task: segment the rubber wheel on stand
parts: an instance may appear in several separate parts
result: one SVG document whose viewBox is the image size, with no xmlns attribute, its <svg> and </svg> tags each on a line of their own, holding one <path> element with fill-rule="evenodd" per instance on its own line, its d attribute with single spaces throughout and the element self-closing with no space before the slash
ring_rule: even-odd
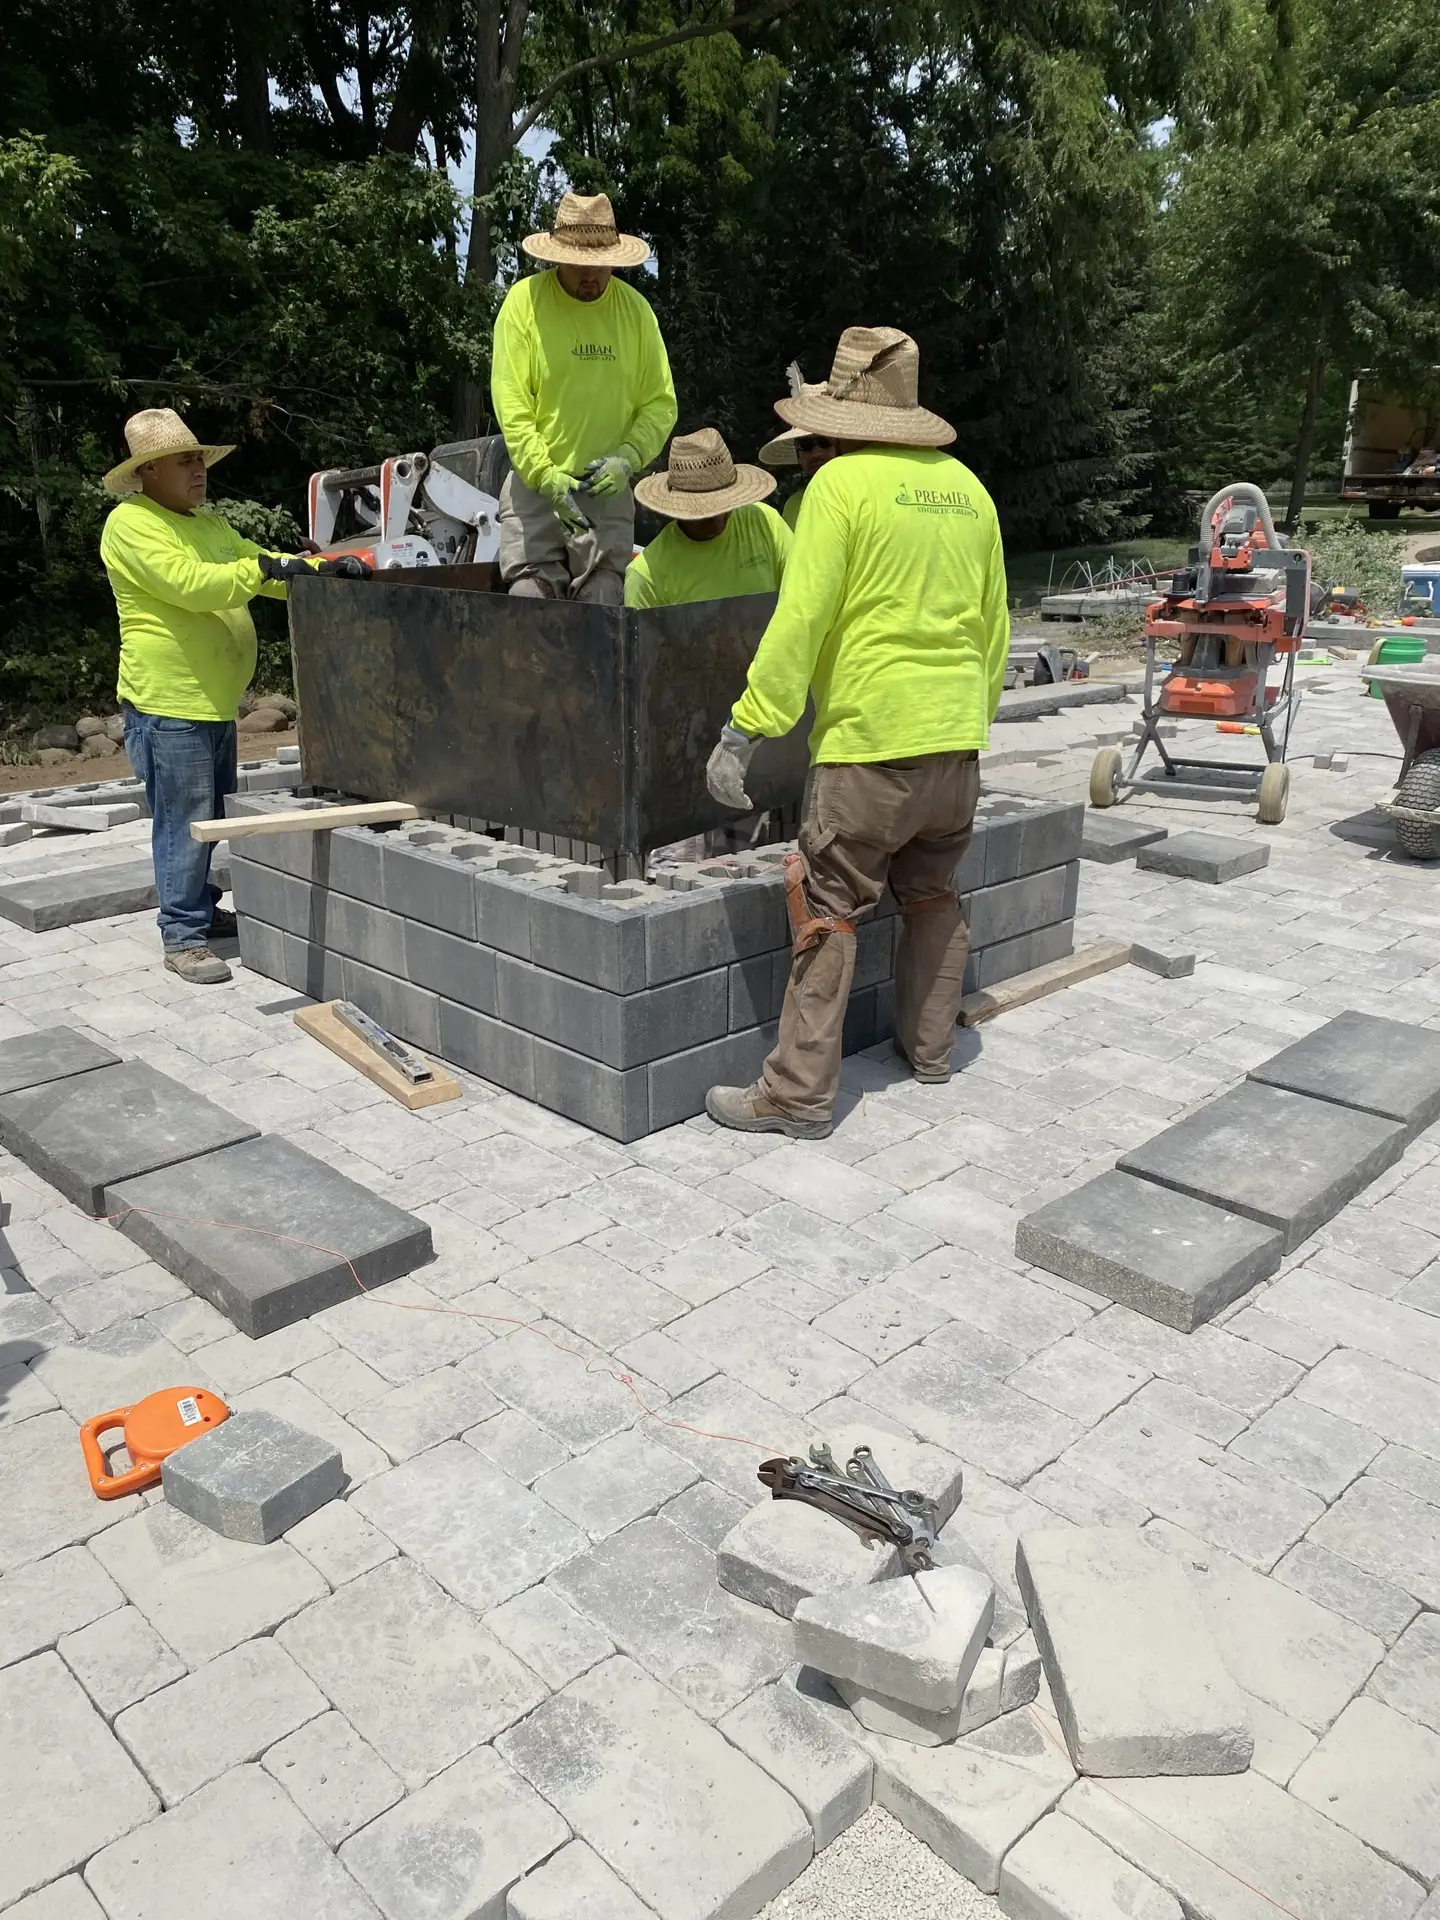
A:
<svg viewBox="0 0 1440 1920">
<path fill-rule="evenodd" d="M 1401 782 L 1395 798 L 1397 804 L 1423 811 L 1440 810 L 1440 750 L 1431 750 L 1421 755 L 1412 765 Z M 1395 820 L 1397 844 L 1410 857 L 1423 860 L 1440 858 L 1440 828 L 1413 821 Z"/>
<path fill-rule="evenodd" d="M 1267 825 L 1278 825 L 1286 816 L 1290 783 L 1290 768 L 1282 763 L 1272 763 L 1265 770 L 1260 781 L 1258 799 L 1258 822 Z"/>
<path fill-rule="evenodd" d="M 1096 808 L 1107 808 L 1116 804 L 1122 764 L 1122 755 L 1118 747 L 1108 746 L 1099 750 L 1092 764 L 1089 785 L 1090 804 Z"/>
</svg>

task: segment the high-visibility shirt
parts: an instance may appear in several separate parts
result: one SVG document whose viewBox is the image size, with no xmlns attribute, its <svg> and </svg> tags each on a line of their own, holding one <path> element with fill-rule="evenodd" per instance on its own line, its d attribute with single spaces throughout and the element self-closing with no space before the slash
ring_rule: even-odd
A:
<svg viewBox="0 0 1440 1920">
<path fill-rule="evenodd" d="M 681 524 L 673 521 L 630 563 L 625 576 L 624 604 L 633 607 L 652 607 L 779 591 L 792 536 L 780 515 L 763 503 L 753 503 L 730 513 L 724 532 L 710 540 L 695 540 L 685 533 Z"/>
<path fill-rule="evenodd" d="M 526 484 L 539 491 L 546 474 L 555 467 L 577 479 L 591 461 L 615 453 L 623 444 L 635 448 L 643 468 L 655 459 L 676 421 L 677 407 L 667 354 L 652 308 L 633 287 L 613 275 L 599 299 L 588 303 L 567 295 L 553 269 L 522 278 L 507 293 L 495 321 L 492 358 L 492 402 L 512 463 Z"/>
<path fill-rule="evenodd" d="M 140 493 L 123 498 L 105 520 L 99 548 L 116 601 L 121 640 L 118 695 L 141 712 L 168 717 L 212 721 L 233 720 L 255 669 L 258 645 L 247 603 L 256 596 L 285 599 L 285 584 L 264 579 L 257 561 L 263 549 L 237 533 L 222 517 L 207 508 L 177 514 Z"/>
<path fill-rule="evenodd" d="M 816 710 L 809 748 L 814 763 L 864 763 L 985 747 L 1002 689 L 1010 633 L 1003 551 L 995 508 L 984 487 L 964 465 L 938 450 L 871 446 L 833 458 L 810 480 L 777 605 L 750 668 L 745 692 L 733 710 L 733 725 L 750 736 L 783 736 L 799 721 L 812 687 Z"/>
<path fill-rule="evenodd" d="M 781 509 L 784 520 L 793 531 L 797 524 L 800 509 L 808 483 L 808 480 L 802 480 L 799 486 L 786 498 Z"/>
</svg>

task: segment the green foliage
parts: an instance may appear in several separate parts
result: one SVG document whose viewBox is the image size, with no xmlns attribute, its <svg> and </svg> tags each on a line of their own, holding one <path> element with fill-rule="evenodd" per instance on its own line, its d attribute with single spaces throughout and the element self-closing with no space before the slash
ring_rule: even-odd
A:
<svg viewBox="0 0 1440 1920">
<path fill-rule="evenodd" d="M 1370 528 L 1366 523 L 1356 520 L 1312 522 L 1304 526 L 1296 541 L 1311 552 L 1312 580 L 1319 586 L 1343 586 L 1358 592 L 1371 614 L 1383 616 L 1395 613 L 1401 590 L 1402 540 L 1396 532 Z"/>
</svg>

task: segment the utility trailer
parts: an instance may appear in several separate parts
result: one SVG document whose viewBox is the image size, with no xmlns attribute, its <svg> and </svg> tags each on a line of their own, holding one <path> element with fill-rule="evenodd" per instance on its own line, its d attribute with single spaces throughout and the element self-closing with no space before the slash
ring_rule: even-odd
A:
<svg viewBox="0 0 1440 1920">
<path fill-rule="evenodd" d="M 1440 369 L 1434 369 L 1429 380 L 1402 394 L 1362 372 L 1352 383 L 1345 441 L 1341 496 L 1346 501 L 1367 502 L 1371 519 L 1394 521 L 1405 507 L 1430 512 L 1440 511 Z"/>
</svg>

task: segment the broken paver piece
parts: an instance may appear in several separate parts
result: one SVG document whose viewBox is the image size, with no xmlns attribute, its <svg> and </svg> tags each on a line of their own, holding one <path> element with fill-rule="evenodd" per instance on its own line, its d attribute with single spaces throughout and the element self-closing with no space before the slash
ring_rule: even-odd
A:
<svg viewBox="0 0 1440 1920">
<path fill-rule="evenodd" d="M 1242 1697 L 1222 1664 L 1180 1564 L 1146 1543 L 1138 1530 L 1111 1528 L 1027 1531 L 1017 1541 L 1016 1570 L 1070 1754 L 1079 1772 L 1107 1777 L 1231 1773 L 1249 1767 L 1254 1741 Z"/>
<path fill-rule="evenodd" d="M 1188 831 L 1170 836 L 1164 841 L 1141 848 L 1137 857 L 1137 869 L 1217 884 L 1263 868 L 1268 865 L 1270 849 L 1268 842 L 1252 839 L 1243 840 L 1201 831 Z"/>
<path fill-rule="evenodd" d="M 954 1565 L 862 1587 L 818 1595 L 799 1603 L 794 1614 L 796 1654 L 803 1662 L 829 1675 L 920 1708 L 941 1712 L 958 1707 L 991 1625 L 994 1609 L 994 1587 L 988 1577 L 964 1565 Z"/>
<path fill-rule="evenodd" d="M 1348 1010 L 1250 1071 L 1249 1079 L 1402 1122 L 1410 1139 L 1440 1118 L 1440 1033 L 1412 1024 Z"/>
<path fill-rule="evenodd" d="M 920 1747 L 943 1746 L 996 1720 L 1001 1714 L 1006 1654 L 997 1648 L 984 1647 L 979 1654 L 958 1705 L 945 1711 L 918 1707 L 839 1677 L 832 1678 L 832 1687 L 864 1730 Z M 816 1670 L 804 1667 L 803 1672 L 812 1673 Z"/>
<path fill-rule="evenodd" d="M 258 1130 L 140 1061 L 131 1061 L 0 1096 L 0 1143 L 92 1216 L 103 1213 L 107 1186 L 256 1136 Z"/>
<path fill-rule="evenodd" d="M 800 1600 L 889 1578 L 899 1571 L 899 1553 L 887 1542 L 872 1542 L 855 1533 L 840 1520 L 797 1501 L 766 1501 L 755 1506 L 727 1535 L 716 1554 L 719 1584 L 730 1592 L 791 1619 Z"/>
<path fill-rule="evenodd" d="M 430 1226 L 277 1135 L 249 1140 L 144 1176 L 111 1184 L 105 1206 L 119 1230 L 224 1313 L 242 1333 L 257 1339 L 427 1263 L 433 1252 Z"/>
<path fill-rule="evenodd" d="M 1127 817 L 1122 813 L 1097 812 L 1090 808 L 1085 813 L 1080 855 L 1082 859 L 1105 864 L 1115 864 L 1136 856 L 1140 849 L 1165 839 L 1168 833 L 1167 828 Z"/>
<path fill-rule="evenodd" d="M 1120 1158 L 1119 1169 L 1281 1230 L 1288 1254 L 1401 1156 L 1409 1139 L 1406 1128 L 1392 1120 L 1248 1080 Z"/>
<path fill-rule="evenodd" d="M 0 1096 L 121 1063 L 119 1056 L 69 1027 L 57 1026 L 0 1041 Z"/>
<path fill-rule="evenodd" d="M 167 1501 L 226 1538 L 262 1545 L 276 1539 L 337 1494 L 344 1485 L 345 1474 L 338 1448 L 274 1415 L 257 1409 L 233 1414 L 224 1423 L 168 1456 L 162 1465 L 162 1482 Z"/>
<path fill-rule="evenodd" d="M 1109 1171 L 1025 1216 L 1016 1229 L 1015 1248 L 1018 1258 L 1081 1285 L 1179 1331 L 1190 1332 L 1277 1270 L 1284 1253 L 1280 1230 L 1125 1172 Z"/>
<path fill-rule="evenodd" d="M 998 1892 L 1000 1910 L 1012 1920 L 1182 1920 L 1182 1911 L 1176 1897 L 1152 1881 L 1087 1830 L 1059 1811 L 1047 1815 L 1008 1853 L 1001 1868 Z"/>
</svg>

